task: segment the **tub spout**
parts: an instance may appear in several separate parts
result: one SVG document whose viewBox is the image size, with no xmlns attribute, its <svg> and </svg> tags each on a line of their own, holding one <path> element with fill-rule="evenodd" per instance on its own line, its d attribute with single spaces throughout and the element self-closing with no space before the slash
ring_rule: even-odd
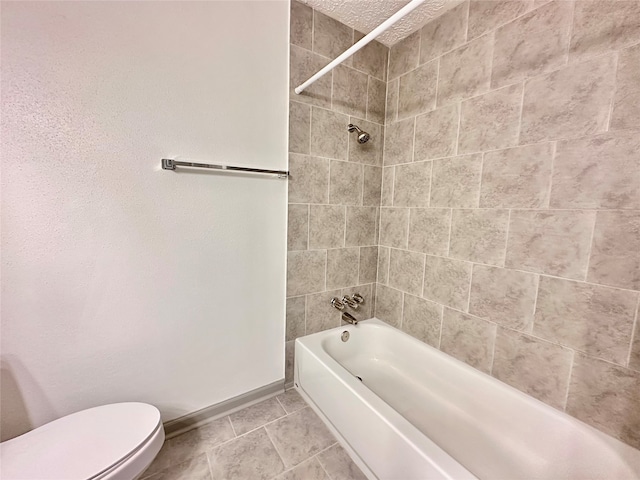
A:
<svg viewBox="0 0 640 480">
<path fill-rule="evenodd" d="M 353 325 L 357 325 L 358 324 L 358 320 L 349 313 L 347 312 L 343 312 L 341 318 L 342 316 L 342 320 Z"/>
</svg>

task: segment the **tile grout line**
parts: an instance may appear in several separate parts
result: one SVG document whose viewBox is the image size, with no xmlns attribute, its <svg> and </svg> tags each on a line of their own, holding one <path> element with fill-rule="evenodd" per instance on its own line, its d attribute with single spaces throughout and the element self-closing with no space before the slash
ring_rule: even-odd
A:
<svg viewBox="0 0 640 480">
<path fill-rule="evenodd" d="M 507 268 L 506 263 L 508 251 L 508 245 L 510 229 L 512 212 L 513 209 L 509 209 L 508 212 L 507 226 L 506 230 L 505 241 L 505 249 L 503 262 L 500 268 Z"/>
<path fill-rule="evenodd" d="M 471 271 L 469 277 L 469 284 L 467 304 L 467 310 L 466 308 L 467 313 L 470 313 L 470 302 L 471 296 L 472 282 L 473 278 L 474 264 L 472 263 L 471 267 Z"/>
<path fill-rule="evenodd" d="M 534 301 L 533 308 L 532 319 L 531 324 L 529 328 L 527 333 L 532 334 L 533 334 L 535 323 L 535 316 L 537 308 L 537 301 L 538 299 L 541 280 L 541 276 L 539 273 L 536 277 L 536 285 Z"/>
<path fill-rule="evenodd" d="M 611 125 L 616 96 L 618 88 L 618 69 L 620 60 L 619 59 L 620 51 L 616 50 L 613 54 L 614 64 L 612 73 L 614 82 L 613 89 L 610 101 L 610 104 L 608 112 L 607 125 L 606 132 L 611 132 Z"/>
<path fill-rule="evenodd" d="M 634 341 L 638 333 L 638 325 L 640 314 L 640 293 L 638 299 L 636 303 L 636 311 L 633 323 L 632 324 L 632 328 L 630 337 L 629 348 L 627 359 L 625 364 L 627 368 L 631 369 L 630 365 L 633 349 Z"/>
<path fill-rule="evenodd" d="M 555 167 L 555 159 L 556 161 L 558 142 L 556 141 L 551 142 L 551 150 L 552 148 L 551 157 L 551 161 L 549 179 L 549 183 L 547 199 L 545 203 L 548 210 L 552 210 L 551 207 L 551 200 L 553 184 L 553 178 Z"/>
<path fill-rule="evenodd" d="M 283 472 L 279 472 L 281 473 L 277 475 L 279 475 L 283 473 L 287 470 L 287 464 L 284 459 L 282 455 L 266 427 L 264 426 L 263 426 L 259 428 L 263 428 L 270 442 L 274 448 L 281 461 L 284 468 Z M 287 415 L 284 416 L 286 417 Z"/>
<path fill-rule="evenodd" d="M 565 396 L 562 407 L 562 411 L 566 412 L 568 404 L 569 394 L 571 385 L 571 381 L 573 376 L 573 370 L 577 351 L 571 349 L 572 353 L 570 365 L 569 370 L 567 386 Z"/>
<path fill-rule="evenodd" d="M 589 270 L 591 262 L 592 255 L 595 238 L 595 234 L 597 223 L 598 214 L 598 210 L 595 210 L 593 217 L 593 226 L 591 232 L 589 247 L 588 255 L 586 265 L 584 276 L 584 281 L 587 282 L 589 275 Z"/>
<path fill-rule="evenodd" d="M 237 438 L 238 436 L 237 432 L 236 431 L 232 421 L 231 420 L 230 415 L 227 415 L 227 417 L 228 421 L 231 426 L 232 431 L 234 435 L 234 438 Z"/>
</svg>

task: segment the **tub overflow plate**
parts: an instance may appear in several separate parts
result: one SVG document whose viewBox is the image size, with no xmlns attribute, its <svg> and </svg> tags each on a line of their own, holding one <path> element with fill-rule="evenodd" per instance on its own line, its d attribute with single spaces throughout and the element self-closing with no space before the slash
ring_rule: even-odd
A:
<svg viewBox="0 0 640 480">
<path fill-rule="evenodd" d="M 347 342 L 349 340 L 350 334 L 348 331 L 344 331 L 341 335 L 341 339 L 343 342 Z"/>
</svg>

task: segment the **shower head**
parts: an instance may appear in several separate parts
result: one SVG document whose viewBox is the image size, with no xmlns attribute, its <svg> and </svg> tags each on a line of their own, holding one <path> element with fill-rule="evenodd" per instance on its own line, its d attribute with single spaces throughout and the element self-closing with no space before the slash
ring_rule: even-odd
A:
<svg viewBox="0 0 640 480">
<path fill-rule="evenodd" d="M 356 125 L 352 124 L 348 124 L 348 131 L 351 132 L 357 132 L 358 137 L 357 138 L 358 143 L 363 144 L 367 142 L 370 138 L 370 137 L 369 133 L 365 132 Z"/>
</svg>

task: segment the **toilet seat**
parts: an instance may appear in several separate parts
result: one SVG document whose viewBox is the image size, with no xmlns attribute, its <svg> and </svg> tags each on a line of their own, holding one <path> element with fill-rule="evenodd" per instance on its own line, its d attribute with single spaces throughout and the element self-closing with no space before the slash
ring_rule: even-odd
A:
<svg viewBox="0 0 640 480">
<path fill-rule="evenodd" d="M 160 449 L 164 440 L 164 432 L 159 411 L 151 405 L 131 402 L 111 404 L 84 410 L 61 418 L 0 444 L 0 477 L 4 480 L 84 480 L 135 479 L 146 469 Z"/>
</svg>

